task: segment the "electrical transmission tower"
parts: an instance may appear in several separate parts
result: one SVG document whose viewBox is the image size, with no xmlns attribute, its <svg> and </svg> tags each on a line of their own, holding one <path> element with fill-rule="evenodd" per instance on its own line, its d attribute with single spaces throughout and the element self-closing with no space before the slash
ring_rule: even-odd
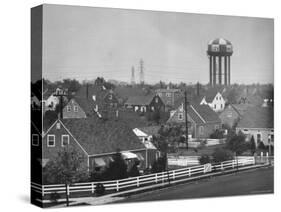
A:
<svg viewBox="0 0 281 212">
<path fill-rule="evenodd" d="M 142 84 L 143 86 L 144 82 L 144 63 L 142 59 L 140 61 L 140 84 Z"/>
<path fill-rule="evenodd" d="M 134 66 L 132 66 L 131 71 L 131 85 L 135 85 L 135 71 Z"/>
</svg>

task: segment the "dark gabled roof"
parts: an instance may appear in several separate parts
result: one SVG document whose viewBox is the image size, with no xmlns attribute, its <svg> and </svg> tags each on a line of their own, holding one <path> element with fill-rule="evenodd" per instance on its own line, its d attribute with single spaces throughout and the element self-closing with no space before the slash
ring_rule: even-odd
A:
<svg viewBox="0 0 281 212">
<path fill-rule="evenodd" d="M 104 154 L 116 152 L 118 150 L 123 151 L 140 149 L 144 149 L 145 147 L 139 140 L 137 136 L 133 132 L 131 128 L 126 125 L 127 124 L 120 120 L 103 120 L 93 117 L 83 119 L 67 119 L 63 120 L 63 123 L 73 136 L 86 151 L 89 155 Z"/>
<path fill-rule="evenodd" d="M 154 96 L 155 95 L 147 95 L 145 96 L 132 96 L 128 98 L 128 99 L 125 103 L 125 104 L 130 105 L 149 105 L 151 102 Z"/>
<path fill-rule="evenodd" d="M 148 135 L 157 135 L 161 126 L 157 125 L 158 126 L 152 126 L 142 127 L 137 128 L 142 131 Z"/>
<path fill-rule="evenodd" d="M 128 124 L 132 129 L 142 127 L 150 126 L 151 124 L 147 119 L 146 117 L 137 113 L 132 110 L 126 109 L 119 109 L 119 120 L 121 120 Z"/>
<path fill-rule="evenodd" d="M 206 102 L 212 102 L 215 97 L 216 96 L 218 92 L 222 94 L 222 89 L 218 88 L 212 88 L 208 89 L 205 95 L 205 98 Z"/>
<path fill-rule="evenodd" d="M 199 124 L 214 123 L 221 122 L 218 115 L 207 105 L 201 105 L 193 103 L 187 106 L 187 112 L 190 117 L 195 123 Z M 181 104 L 178 109 L 179 110 L 181 106 Z M 170 122 L 169 120 L 173 120 L 171 119 L 168 120 L 168 122 Z"/>
<path fill-rule="evenodd" d="M 197 105 L 193 104 L 192 107 L 193 105 L 194 110 L 198 112 L 198 113 L 204 120 L 204 121 L 208 123 L 213 122 L 220 122 L 219 116 L 207 105 Z"/>
<path fill-rule="evenodd" d="M 179 92 L 182 90 L 178 89 L 167 88 L 165 89 L 158 89 L 156 90 L 157 94 L 159 92 L 169 92 L 174 93 L 175 92 Z"/>
<path fill-rule="evenodd" d="M 274 118 L 273 107 L 251 107 L 250 109 L 246 111 L 244 115 L 238 123 L 237 128 L 273 128 L 274 126 Z"/>
<path fill-rule="evenodd" d="M 231 104 L 232 108 L 241 116 L 243 116 L 247 110 L 251 107 L 254 107 L 254 105 L 250 104 Z"/>
<path fill-rule="evenodd" d="M 88 115 L 93 113 L 94 111 L 95 104 L 93 100 L 91 99 L 87 99 L 82 97 L 76 96 L 78 97 L 73 97 L 73 98 L 79 105 L 84 111 L 87 115 L 88 113 Z"/>
</svg>

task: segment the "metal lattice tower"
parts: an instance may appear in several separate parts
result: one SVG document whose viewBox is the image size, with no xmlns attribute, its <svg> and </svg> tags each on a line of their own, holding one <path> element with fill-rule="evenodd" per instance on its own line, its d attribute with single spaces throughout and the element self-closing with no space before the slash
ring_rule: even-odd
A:
<svg viewBox="0 0 281 212">
<path fill-rule="evenodd" d="M 144 84 L 144 63 L 142 59 L 140 61 L 140 84 Z"/>
<path fill-rule="evenodd" d="M 132 66 L 131 71 L 131 85 L 135 85 L 135 71 L 134 66 Z"/>
</svg>

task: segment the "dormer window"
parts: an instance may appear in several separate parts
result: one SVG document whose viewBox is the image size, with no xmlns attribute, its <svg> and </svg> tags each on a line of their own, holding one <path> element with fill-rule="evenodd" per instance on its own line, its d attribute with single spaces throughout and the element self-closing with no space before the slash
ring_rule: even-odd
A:
<svg viewBox="0 0 281 212">
<path fill-rule="evenodd" d="M 60 122 L 57 122 L 56 125 L 56 129 L 60 129 L 61 127 L 61 126 Z"/>
<path fill-rule="evenodd" d="M 113 97 L 112 94 L 109 94 L 109 100 L 112 100 Z"/>
<path fill-rule="evenodd" d="M 181 120 L 183 120 L 183 113 L 179 113 L 178 115 L 178 119 Z"/>
<path fill-rule="evenodd" d="M 74 106 L 74 112 L 78 112 L 78 106 Z"/>
</svg>

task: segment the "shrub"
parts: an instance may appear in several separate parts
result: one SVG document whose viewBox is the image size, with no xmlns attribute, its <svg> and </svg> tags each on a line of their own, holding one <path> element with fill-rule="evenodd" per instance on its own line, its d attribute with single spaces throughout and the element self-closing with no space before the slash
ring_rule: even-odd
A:
<svg viewBox="0 0 281 212">
<path fill-rule="evenodd" d="M 233 155 L 231 151 L 221 148 L 216 148 L 213 153 L 212 155 L 213 157 L 214 162 L 220 162 L 224 161 L 231 160 L 233 159 Z"/>
<path fill-rule="evenodd" d="M 99 196 L 104 195 L 105 191 L 105 188 L 103 184 L 102 183 L 98 183 L 96 186 L 95 191 L 97 196 Z"/>
<path fill-rule="evenodd" d="M 140 173 L 138 167 L 138 166 L 140 162 L 139 161 L 135 161 L 134 165 L 132 167 L 129 171 L 128 175 L 131 177 L 135 177 L 140 175 Z"/>
<path fill-rule="evenodd" d="M 152 168 L 152 173 L 154 173 L 161 172 L 166 170 L 166 162 L 167 164 L 166 159 L 166 157 L 161 157 L 159 158 L 153 163 Z"/>
<path fill-rule="evenodd" d="M 210 136 L 211 139 L 219 139 L 223 138 L 224 132 L 220 130 L 215 130 Z"/>
<path fill-rule="evenodd" d="M 263 142 L 261 142 L 263 141 L 259 142 L 258 148 L 262 150 L 264 150 L 266 148 Z"/>
<path fill-rule="evenodd" d="M 57 203 L 59 198 L 60 198 L 60 194 L 56 192 L 52 192 L 50 195 L 50 201 L 53 203 Z"/>
<path fill-rule="evenodd" d="M 202 155 L 199 159 L 200 164 L 202 165 L 208 163 L 212 162 L 211 161 L 210 157 L 207 155 Z"/>
</svg>

